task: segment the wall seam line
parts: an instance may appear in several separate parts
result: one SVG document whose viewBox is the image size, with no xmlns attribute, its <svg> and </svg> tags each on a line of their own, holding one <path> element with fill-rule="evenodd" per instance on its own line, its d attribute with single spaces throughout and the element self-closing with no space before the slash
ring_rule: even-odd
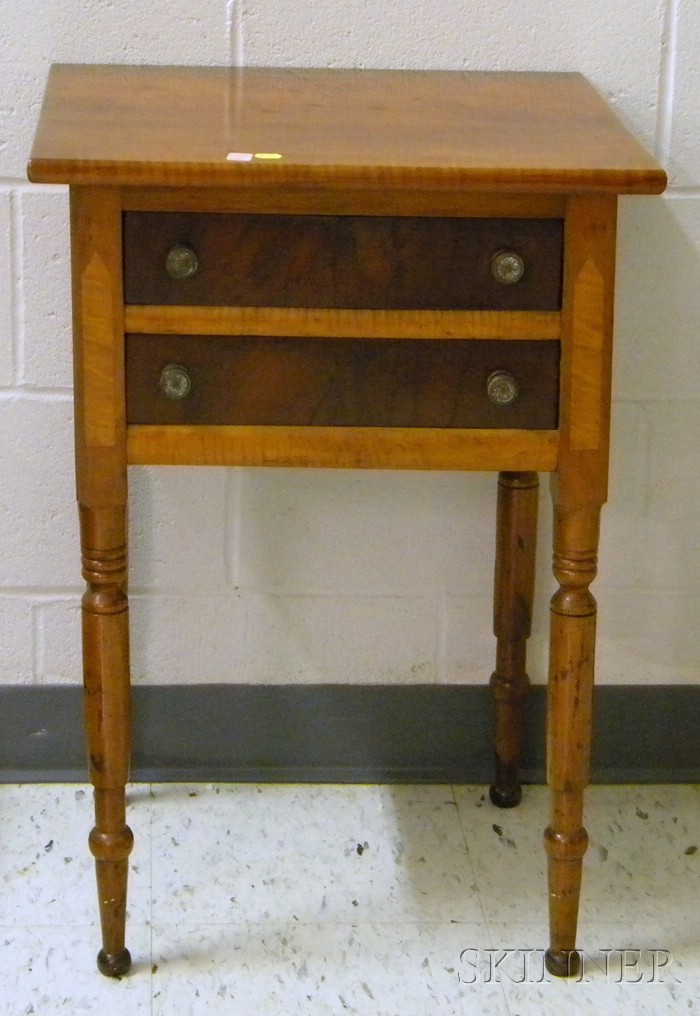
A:
<svg viewBox="0 0 700 1016">
<path fill-rule="evenodd" d="M 20 196 L 14 191 L 10 191 L 10 316 L 12 331 L 12 378 L 15 385 L 21 384 L 25 377 L 25 306 L 23 280 L 21 269 L 24 246 L 24 234 Z"/>
<path fill-rule="evenodd" d="M 60 403 L 71 402 L 73 398 L 73 389 L 37 387 L 24 383 L 20 379 L 15 385 L 0 387 L 0 403 L 19 401 L 25 402 Z"/>
<path fill-rule="evenodd" d="M 226 13 L 228 44 L 229 44 L 229 64 L 237 68 L 243 66 L 243 23 L 241 5 L 240 0 L 227 0 L 227 9 Z"/>
<path fill-rule="evenodd" d="M 670 154 L 672 129 L 678 33 L 679 0 L 667 0 L 664 24 L 659 75 L 659 88 L 657 113 L 656 158 L 667 167 Z"/>
<path fill-rule="evenodd" d="M 241 516 L 242 495 L 241 491 L 240 472 L 235 469 L 228 469 L 225 486 L 224 529 L 224 540 L 223 551 L 225 558 L 225 579 L 230 590 L 237 591 L 240 585 L 240 576 L 241 568 L 240 557 L 242 533 Z"/>
<path fill-rule="evenodd" d="M 39 685 L 43 683 L 42 678 L 44 654 L 44 633 L 39 622 L 39 616 L 40 606 L 36 601 L 31 604 L 32 630 L 32 669 L 33 685 Z"/>
</svg>

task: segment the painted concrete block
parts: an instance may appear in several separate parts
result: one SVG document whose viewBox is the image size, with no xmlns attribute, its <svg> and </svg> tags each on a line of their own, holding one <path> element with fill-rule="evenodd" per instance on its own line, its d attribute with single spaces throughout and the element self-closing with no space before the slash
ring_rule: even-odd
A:
<svg viewBox="0 0 700 1016">
<path fill-rule="evenodd" d="M 80 583 L 80 558 L 74 486 L 72 409 L 69 400 L 48 400 L 16 399 L 0 399 L 0 433 L 4 434 L 0 448 L 0 552 L 3 586 L 22 587 L 78 587 Z"/>
<path fill-rule="evenodd" d="M 32 604 L 30 600 L 0 595 L 0 643 L 2 650 L 0 657 L 0 684 L 31 684 L 34 680 L 34 649 Z"/>
<path fill-rule="evenodd" d="M 22 262 L 21 269 L 22 303 L 24 308 L 23 339 L 24 361 L 20 366 L 22 382 L 39 387 L 72 387 L 72 342 L 69 213 L 67 188 L 39 188 L 23 191 L 19 197 L 22 214 Z"/>
<path fill-rule="evenodd" d="M 442 591 L 476 591 L 491 581 L 494 560 L 496 484 L 494 475 L 404 471 L 242 470 L 240 476 L 240 537 L 234 548 L 237 558 L 237 580 L 242 586 L 273 591 L 416 596 Z"/>
<path fill-rule="evenodd" d="M 135 467 L 129 470 L 130 497 L 129 501 L 130 583 L 132 590 L 168 592 L 193 591 L 205 592 L 220 591 L 227 586 L 227 544 L 230 538 L 226 525 L 226 493 L 228 470 L 199 467 Z"/>
<path fill-rule="evenodd" d="M 419 0 L 388 0 L 380 6 L 370 0 L 349 0 L 341 5 L 331 0 L 318 0 L 312 5 L 301 5 L 297 0 L 249 0 L 243 11 L 243 47 L 246 64 L 286 66 L 380 67 L 471 70 L 559 70 L 584 72 L 606 96 L 633 131 L 648 142 L 653 141 L 656 129 L 657 81 L 665 4 L 660 0 L 632 0 L 625 4 L 611 4 L 606 0 L 588 0 L 583 4 L 552 4 L 550 0 L 533 0 L 515 5 L 507 0 L 444 0 L 438 5 L 427 5 Z"/>
<path fill-rule="evenodd" d="M 627 400 L 691 400 L 700 398 L 700 358 L 697 354 L 700 331 L 700 302 L 697 297 L 700 274 L 700 197 L 696 196 L 659 198 L 629 198 L 621 200 L 618 255 L 614 375 L 614 396 Z"/>
</svg>

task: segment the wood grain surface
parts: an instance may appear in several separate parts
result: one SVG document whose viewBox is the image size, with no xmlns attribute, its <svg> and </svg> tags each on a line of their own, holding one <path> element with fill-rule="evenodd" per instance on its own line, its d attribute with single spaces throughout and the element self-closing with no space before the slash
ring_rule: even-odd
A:
<svg viewBox="0 0 700 1016">
<path fill-rule="evenodd" d="M 327 309 L 311 308 L 189 307 L 177 305 L 126 305 L 124 318 L 126 332 L 147 334 L 234 335 L 264 335 L 378 339 L 504 339 L 542 341 L 562 338 L 562 321 L 560 312 L 458 311 L 406 311 Z"/>
<path fill-rule="evenodd" d="M 128 424 L 215 424 L 446 428 L 509 428 L 547 430 L 557 427 L 559 343 L 551 342 L 386 340 L 378 341 L 293 338 L 157 336 L 127 336 L 126 363 Z M 487 398 L 486 385 L 490 373 L 500 370 L 510 371 L 521 389 L 513 404 L 495 405 Z M 169 364 L 183 365 L 189 373 L 192 387 L 186 398 L 174 400 L 164 395 L 159 386 L 160 373 Z"/>
<path fill-rule="evenodd" d="M 332 427 L 280 427 L 157 425 L 131 425 L 127 432 L 128 463 L 134 465 L 286 466 L 296 467 L 429 470 L 527 470 L 551 471 L 556 468 L 559 444 L 558 431 Z"/>
<path fill-rule="evenodd" d="M 338 308 L 559 310 L 561 300 L 563 222 L 556 219 L 445 218 L 196 214 L 143 212 L 124 214 L 125 295 L 128 304 L 222 305 Z M 526 264 L 522 279 L 512 285 L 499 283 L 491 272 L 491 256 L 502 250 L 517 252 Z M 171 278 L 165 267 L 169 250 L 183 245 L 196 253 L 199 268 L 191 278 Z"/>
<path fill-rule="evenodd" d="M 360 182 L 364 188 L 459 188 L 540 192 L 602 190 L 620 193 L 658 193 L 665 187 L 665 174 L 629 133 L 590 84 L 580 74 L 520 72 L 375 71 L 370 70 L 80 65 L 57 65 L 52 68 L 28 170 L 31 181 L 105 185 L 264 186 L 283 189 L 310 183 L 322 189 Z M 229 155 L 252 156 L 248 161 L 231 161 Z"/>
</svg>

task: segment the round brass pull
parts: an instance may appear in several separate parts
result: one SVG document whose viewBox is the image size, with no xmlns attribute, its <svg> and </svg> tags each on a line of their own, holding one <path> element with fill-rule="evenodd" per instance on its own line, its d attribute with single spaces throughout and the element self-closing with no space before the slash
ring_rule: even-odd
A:
<svg viewBox="0 0 700 1016">
<path fill-rule="evenodd" d="M 516 252 L 509 250 L 499 250 L 491 257 L 491 272 L 495 280 L 504 285 L 511 285 L 518 282 L 524 276 L 525 266 L 523 258 Z"/>
<path fill-rule="evenodd" d="M 179 364 L 168 364 L 163 369 L 160 375 L 159 382 L 159 386 L 163 394 L 168 398 L 172 400 L 178 400 L 186 398 L 189 394 L 192 388 L 192 383 L 188 370 L 183 366 Z"/>
<path fill-rule="evenodd" d="M 502 370 L 498 370 L 491 373 L 487 379 L 486 387 L 488 399 L 495 405 L 502 406 L 512 404 L 517 398 L 519 394 L 519 387 L 516 378 L 508 371 Z"/>
<path fill-rule="evenodd" d="M 169 251 L 166 258 L 165 267 L 168 274 L 175 279 L 186 279 L 195 275 L 198 269 L 198 259 L 195 251 L 191 247 L 181 244 L 173 246 Z"/>
</svg>

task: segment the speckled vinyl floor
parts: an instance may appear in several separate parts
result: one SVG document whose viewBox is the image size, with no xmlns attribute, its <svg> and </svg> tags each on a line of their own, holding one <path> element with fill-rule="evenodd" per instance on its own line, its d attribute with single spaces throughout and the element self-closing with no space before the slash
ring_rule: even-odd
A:
<svg viewBox="0 0 700 1016">
<path fill-rule="evenodd" d="M 586 860 L 579 944 L 585 955 L 579 981 L 558 982 L 543 971 L 542 950 L 547 942 L 545 868 L 540 836 L 548 815 L 545 788 L 526 788 L 521 807 L 511 811 L 494 810 L 481 787 L 415 786 L 165 785 L 130 787 L 129 820 L 137 839 L 131 862 L 128 941 L 135 963 L 129 977 L 113 982 L 96 972 L 94 961 L 99 942 L 92 865 L 85 842 L 91 823 L 91 794 L 87 786 L 0 786 L 0 1016 L 143 1016 L 346 1016 L 394 1016 L 630 1014 L 700 1013 L 700 787 L 594 787 L 588 791 L 586 817 L 591 842 Z"/>
</svg>

